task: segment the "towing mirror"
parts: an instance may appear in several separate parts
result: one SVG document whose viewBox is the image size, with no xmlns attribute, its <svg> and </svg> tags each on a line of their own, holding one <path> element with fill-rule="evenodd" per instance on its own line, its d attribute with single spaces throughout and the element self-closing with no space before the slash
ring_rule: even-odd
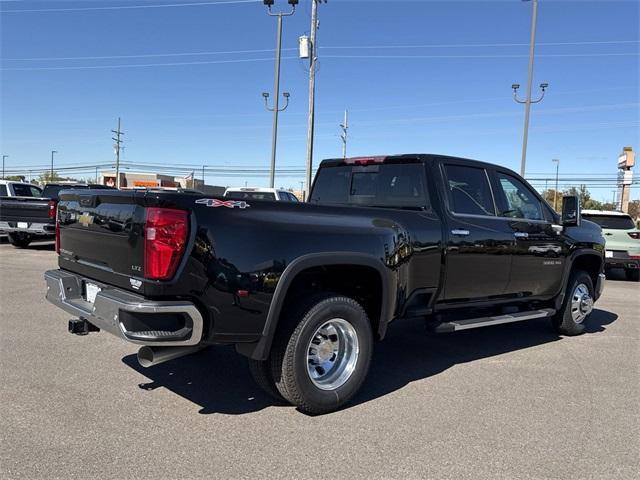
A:
<svg viewBox="0 0 640 480">
<path fill-rule="evenodd" d="M 563 196 L 561 222 L 563 226 L 579 226 L 581 222 L 581 211 L 580 200 L 578 196 L 570 196 Z"/>
</svg>

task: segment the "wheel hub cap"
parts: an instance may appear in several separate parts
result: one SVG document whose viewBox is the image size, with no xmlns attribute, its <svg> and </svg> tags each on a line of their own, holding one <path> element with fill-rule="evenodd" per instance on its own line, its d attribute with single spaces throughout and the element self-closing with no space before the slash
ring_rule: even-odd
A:
<svg viewBox="0 0 640 480">
<path fill-rule="evenodd" d="M 359 346 L 357 334 L 353 326 L 347 320 L 337 318 L 325 322 L 313 335 L 307 350 L 307 372 L 313 384 L 323 390 L 333 390 L 343 385 L 350 377 L 355 369 L 359 354 Z"/>
<path fill-rule="evenodd" d="M 589 290 L 585 284 L 579 284 L 575 289 L 571 301 L 571 312 L 573 320 L 577 323 L 582 323 L 587 316 L 592 312 L 594 303 L 589 291 Z"/>
</svg>

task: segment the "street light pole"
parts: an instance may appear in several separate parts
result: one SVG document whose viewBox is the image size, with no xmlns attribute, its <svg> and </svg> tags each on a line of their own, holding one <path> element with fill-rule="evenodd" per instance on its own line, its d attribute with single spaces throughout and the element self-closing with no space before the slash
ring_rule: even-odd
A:
<svg viewBox="0 0 640 480">
<path fill-rule="evenodd" d="M 532 101 L 531 97 L 532 91 L 534 60 L 535 43 L 537 20 L 537 16 L 538 0 L 532 0 L 532 12 L 531 29 L 529 55 L 528 70 L 528 78 L 526 99 L 523 101 L 519 101 L 516 95 L 519 84 L 512 85 L 514 92 L 514 98 L 516 102 L 525 104 L 525 112 L 523 138 L 520 174 L 523 178 L 525 175 L 529 124 L 531 104 L 540 102 L 544 96 L 545 89 L 549 84 L 541 84 L 542 91 L 542 95 L 537 101 Z"/>
<path fill-rule="evenodd" d="M 306 192 L 310 192 L 312 176 L 314 137 L 315 111 L 315 79 L 317 54 L 316 43 L 318 24 L 317 14 L 318 0 L 311 0 L 312 4 L 311 19 L 310 48 L 309 87 L 309 106 L 308 123 L 307 146 L 306 181 Z M 306 193 L 303 188 L 303 195 Z"/>
<path fill-rule="evenodd" d="M 5 177 L 5 159 L 9 157 L 8 155 L 2 155 L 2 179 L 6 178 Z"/>
<path fill-rule="evenodd" d="M 52 182 L 53 182 L 54 170 L 54 154 L 58 153 L 57 151 L 53 150 L 51 152 L 51 164 L 50 177 L 49 181 Z"/>
<path fill-rule="evenodd" d="M 289 0 L 289 4 L 293 7 L 290 12 L 283 12 L 273 13 L 271 8 L 275 0 L 263 0 L 264 4 L 268 7 L 268 15 L 277 17 L 276 57 L 275 61 L 274 88 L 274 108 L 269 108 L 267 102 L 269 96 L 266 92 L 263 95 L 267 109 L 273 112 L 272 141 L 272 147 L 270 173 L 270 188 L 274 188 L 275 180 L 275 168 L 277 143 L 278 115 L 280 111 L 284 111 L 287 108 L 290 94 L 286 92 L 282 95 L 287 99 L 287 104 L 283 109 L 279 109 L 280 81 L 281 46 L 282 42 L 282 25 L 283 17 L 295 14 L 295 7 L 299 0 Z"/>
<path fill-rule="evenodd" d="M 557 200 L 558 196 L 559 180 L 559 166 L 560 160 L 558 159 L 553 159 L 552 162 L 556 163 L 556 176 L 555 180 L 554 201 L 554 210 L 558 211 Z"/>
</svg>

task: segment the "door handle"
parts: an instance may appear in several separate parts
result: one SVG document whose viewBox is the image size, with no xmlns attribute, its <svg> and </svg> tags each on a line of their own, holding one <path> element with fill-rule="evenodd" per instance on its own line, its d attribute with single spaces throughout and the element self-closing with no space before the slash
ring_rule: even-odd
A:
<svg viewBox="0 0 640 480">
<path fill-rule="evenodd" d="M 451 230 L 451 232 L 453 235 L 460 236 L 466 236 L 470 235 L 470 234 L 469 230 L 461 229 L 455 229 Z"/>
<path fill-rule="evenodd" d="M 514 236 L 517 238 L 528 238 L 528 233 L 524 232 L 514 232 Z"/>
</svg>

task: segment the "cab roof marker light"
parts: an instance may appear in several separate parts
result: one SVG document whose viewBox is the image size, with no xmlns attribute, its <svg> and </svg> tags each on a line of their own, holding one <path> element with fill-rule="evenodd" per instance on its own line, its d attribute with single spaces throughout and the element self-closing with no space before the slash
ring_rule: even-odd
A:
<svg viewBox="0 0 640 480">
<path fill-rule="evenodd" d="M 368 157 L 358 157 L 346 158 L 344 161 L 345 164 L 350 165 L 362 165 L 377 164 L 382 163 L 386 160 L 387 156 L 370 156 Z"/>
</svg>

